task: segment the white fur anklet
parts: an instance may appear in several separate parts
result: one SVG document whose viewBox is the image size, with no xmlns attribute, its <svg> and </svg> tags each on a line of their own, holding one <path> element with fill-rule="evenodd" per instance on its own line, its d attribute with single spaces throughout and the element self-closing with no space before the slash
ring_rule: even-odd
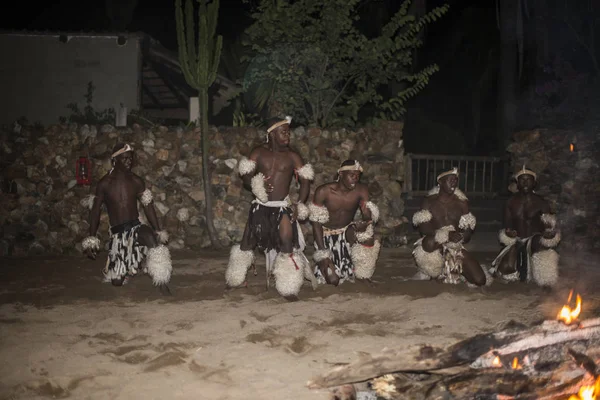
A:
<svg viewBox="0 0 600 400">
<path fill-rule="evenodd" d="M 273 268 L 273 274 L 275 278 L 275 288 L 280 295 L 284 297 L 293 296 L 297 296 L 304 282 L 304 265 L 301 259 L 293 253 L 279 253 L 275 260 Z"/>
<path fill-rule="evenodd" d="M 100 241 L 97 237 L 93 236 L 87 236 L 82 242 L 82 246 L 84 250 L 88 250 L 89 249 L 97 251 L 100 249 Z"/>
<path fill-rule="evenodd" d="M 172 270 L 172 265 L 170 252 L 168 248 L 162 244 L 156 247 L 148 250 L 147 263 L 148 274 L 152 277 L 153 283 L 156 286 L 166 284 L 170 281 Z"/>
<path fill-rule="evenodd" d="M 321 250 L 316 250 L 313 255 L 313 260 L 314 260 L 316 264 L 326 259 L 333 259 L 333 255 L 331 251 L 328 249 L 319 249 Z"/>
<path fill-rule="evenodd" d="M 351 257 L 354 267 L 354 274 L 357 279 L 370 279 L 374 273 L 380 250 L 381 246 L 380 242 L 376 240 L 373 246 L 366 246 L 357 242 L 352 246 L 350 251 Z"/>
<path fill-rule="evenodd" d="M 229 260 L 225 274 L 225 278 L 227 286 L 232 287 L 237 287 L 243 284 L 246 278 L 246 275 L 248 270 L 254 261 L 254 252 L 250 250 L 245 251 L 241 250 L 240 245 L 236 244 L 231 248 Z"/>
</svg>

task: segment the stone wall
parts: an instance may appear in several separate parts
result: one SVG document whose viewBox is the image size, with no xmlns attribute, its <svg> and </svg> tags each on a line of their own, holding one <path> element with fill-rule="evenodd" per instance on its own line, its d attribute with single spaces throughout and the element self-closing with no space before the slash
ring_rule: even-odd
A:
<svg viewBox="0 0 600 400">
<path fill-rule="evenodd" d="M 600 250 L 600 167 L 600 134 L 597 130 L 588 132 L 563 130 L 539 129 L 538 130 L 518 132 L 513 136 L 514 142 L 507 148 L 511 155 L 514 172 L 524 165 L 538 173 L 538 183 L 536 192 L 548 199 L 558 216 L 559 224 L 563 233 L 562 245 L 574 250 Z"/>
<path fill-rule="evenodd" d="M 95 183 L 110 170 L 110 152 L 117 141 L 130 142 L 136 150 L 134 172 L 144 178 L 148 187 L 153 191 L 158 214 L 171 236 L 170 246 L 175 249 L 188 248 L 194 249 L 210 246 L 203 215 L 205 194 L 201 182 L 202 168 L 199 130 L 165 126 L 143 127 L 138 125 L 117 129 L 109 125 L 94 126 L 70 124 L 46 127 L 16 126 L 0 132 L 2 191 L 0 199 L 0 255 L 21 255 L 81 251 L 80 242 L 89 233 L 88 214 L 83 201 L 91 187 L 76 185 L 75 167 L 78 156 L 87 156 L 93 163 L 93 178 Z M 311 190 L 311 197 L 316 185 L 332 180 L 341 161 L 357 157 L 365 167 L 363 182 L 368 183 L 372 199 L 380 206 L 382 218 L 377 230 L 387 246 L 398 246 L 407 243 L 404 234 L 407 221 L 403 216 L 404 206 L 401 198 L 404 157 L 402 137 L 402 124 L 389 122 L 375 128 L 356 131 L 308 129 L 300 127 L 293 129 L 292 143 L 306 161 L 314 164 L 317 175 Z M 243 186 L 237 171 L 237 163 L 242 155 L 248 155 L 252 148 L 264 141 L 265 132 L 252 128 L 212 128 L 210 135 L 211 148 L 210 161 L 215 224 L 224 245 L 240 241 L 252 196 Z M 99 233 L 104 238 L 108 238 L 108 217 L 103 211 Z M 307 237 L 307 243 L 312 243 L 312 232 L 308 223 L 301 225 Z M 296 197 L 297 187 L 293 183 L 292 198 Z"/>
</svg>

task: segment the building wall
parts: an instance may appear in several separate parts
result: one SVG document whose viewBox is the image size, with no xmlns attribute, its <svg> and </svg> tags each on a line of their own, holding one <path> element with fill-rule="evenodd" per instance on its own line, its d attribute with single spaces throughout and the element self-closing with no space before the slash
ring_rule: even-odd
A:
<svg viewBox="0 0 600 400">
<path fill-rule="evenodd" d="M 116 36 L 71 36 L 66 43 L 59 41 L 59 35 L 10 34 L 0 34 L 0 82 L 0 124 L 8 124 L 21 117 L 25 117 L 30 121 L 45 124 L 57 123 L 60 116 L 67 116 L 72 113 L 65 105 L 76 101 L 82 111 L 86 103 L 85 96 L 90 80 L 95 87 L 92 105 L 98 112 L 111 107 L 117 109 L 122 102 L 129 110 L 140 108 L 141 39 L 135 36 L 129 37 L 124 45 L 118 45 Z"/>
</svg>

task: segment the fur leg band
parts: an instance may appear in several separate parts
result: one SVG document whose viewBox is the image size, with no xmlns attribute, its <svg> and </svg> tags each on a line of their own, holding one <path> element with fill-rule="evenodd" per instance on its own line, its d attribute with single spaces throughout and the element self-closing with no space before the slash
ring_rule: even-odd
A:
<svg viewBox="0 0 600 400">
<path fill-rule="evenodd" d="M 256 162 L 249 159 L 243 156 L 239 162 L 238 167 L 239 174 L 243 176 L 246 175 L 250 174 L 254 172 L 256 168 Z"/>
<path fill-rule="evenodd" d="M 279 253 L 276 258 L 273 268 L 273 274 L 275 278 L 275 287 L 278 293 L 283 297 L 292 296 L 297 296 L 303 284 L 304 278 L 304 266 L 302 258 L 293 253 Z"/>
<path fill-rule="evenodd" d="M 464 230 L 474 230 L 476 226 L 476 220 L 475 216 L 471 213 L 469 211 L 469 213 L 462 215 L 459 221 L 459 229 Z"/>
<path fill-rule="evenodd" d="M 157 236 L 159 243 L 164 244 L 166 244 L 169 240 L 169 235 L 167 231 L 163 230 L 159 231 L 157 231 Z"/>
<path fill-rule="evenodd" d="M 428 210 L 424 210 L 424 209 L 417 212 L 413 215 L 413 220 L 412 218 L 413 225 L 418 226 L 424 223 L 428 222 L 432 220 L 432 215 L 430 211 Z"/>
<path fill-rule="evenodd" d="M 549 239 L 545 238 L 542 236 L 540 239 L 540 244 L 545 247 L 548 248 L 552 248 L 556 247 L 559 243 L 561 239 L 561 235 L 560 231 L 556 231 L 554 237 Z"/>
<path fill-rule="evenodd" d="M 354 268 L 354 274 L 357 279 L 370 279 L 374 273 L 381 246 L 380 242 L 376 240 L 373 246 L 366 246 L 356 242 L 351 248 L 350 253 Z"/>
<path fill-rule="evenodd" d="M 369 201 L 366 204 L 367 210 L 368 208 L 371 213 L 371 219 L 373 223 L 377 223 L 379 219 L 380 215 L 380 211 L 378 207 L 373 202 Z"/>
<path fill-rule="evenodd" d="M 333 255 L 331 251 L 327 249 L 319 249 L 321 250 L 316 250 L 313 255 L 313 260 L 317 263 L 318 263 L 326 259 L 332 259 L 333 261 Z"/>
<path fill-rule="evenodd" d="M 147 189 L 141 194 L 140 199 L 141 203 L 145 206 L 147 206 L 153 201 L 153 197 L 152 192 L 148 189 Z"/>
<path fill-rule="evenodd" d="M 309 217 L 310 221 L 319 223 L 324 224 L 329 221 L 329 214 L 328 210 L 325 206 L 321 206 L 317 205 L 314 202 L 309 204 L 308 208 L 309 208 L 310 215 Z"/>
<path fill-rule="evenodd" d="M 252 192 L 258 200 L 264 203 L 268 202 L 268 194 L 267 194 L 264 182 L 265 176 L 261 173 L 257 173 L 251 180 L 251 184 Z"/>
<path fill-rule="evenodd" d="M 556 225 L 556 216 L 553 214 L 551 214 L 546 213 L 541 215 L 541 220 L 543 224 L 547 226 L 550 230 L 554 229 Z"/>
<path fill-rule="evenodd" d="M 450 225 L 437 229 L 435 233 L 435 242 L 439 244 L 444 244 L 448 242 L 449 238 L 449 233 L 455 230 L 454 226 Z"/>
<path fill-rule="evenodd" d="M 438 249 L 432 252 L 426 252 L 420 244 L 413 251 L 413 256 L 419 270 L 434 279 L 438 278 L 442 272 L 444 264 L 444 260 L 442 254 Z"/>
<path fill-rule="evenodd" d="M 367 226 L 367 228 L 362 232 L 356 232 L 356 237 L 358 241 L 358 242 L 363 243 L 367 241 L 372 238 L 373 238 L 374 234 L 374 230 L 372 224 L 371 224 Z"/>
<path fill-rule="evenodd" d="M 89 194 L 81 200 L 80 204 L 84 207 L 89 209 L 90 210 L 91 210 L 94 204 L 94 202 L 96 198 L 96 196 L 92 194 Z"/>
<path fill-rule="evenodd" d="M 297 203 L 297 218 L 299 221 L 303 221 L 307 219 L 309 217 L 310 213 L 308 206 L 301 202 Z"/>
<path fill-rule="evenodd" d="M 508 236 L 505 229 L 501 229 L 498 236 L 500 243 L 504 245 L 505 246 L 509 246 L 514 244 L 517 240 L 517 237 L 513 238 Z"/>
<path fill-rule="evenodd" d="M 314 179 L 314 174 L 315 176 L 314 170 L 311 164 L 305 164 L 304 166 L 297 170 L 297 173 L 299 177 L 306 180 L 313 181 Z"/>
<path fill-rule="evenodd" d="M 238 244 L 232 246 L 228 264 L 225 275 L 226 283 L 229 287 L 236 287 L 242 285 L 245 281 L 247 272 L 254 261 L 254 252 L 250 250 L 243 252 Z"/>
<path fill-rule="evenodd" d="M 169 250 L 165 245 L 160 245 L 156 247 L 148 250 L 147 259 L 147 264 L 148 274 L 152 277 L 153 283 L 156 286 L 167 284 L 170 280 L 172 269 L 171 255 Z"/>
<path fill-rule="evenodd" d="M 93 236 L 87 236 L 82 242 L 82 246 L 84 250 L 86 250 L 90 249 L 96 251 L 100 250 L 100 241 L 97 237 Z"/>
<path fill-rule="evenodd" d="M 558 268 L 559 256 L 557 252 L 551 249 L 546 249 L 533 254 L 532 259 L 531 270 L 533 281 L 540 286 L 553 286 L 557 283 L 558 277 Z"/>
</svg>

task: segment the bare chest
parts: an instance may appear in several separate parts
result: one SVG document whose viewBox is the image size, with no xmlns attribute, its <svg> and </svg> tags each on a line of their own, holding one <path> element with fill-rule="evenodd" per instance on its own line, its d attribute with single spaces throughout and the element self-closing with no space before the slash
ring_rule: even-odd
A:
<svg viewBox="0 0 600 400">
<path fill-rule="evenodd" d="M 462 215 L 462 207 L 458 200 L 452 200 L 447 202 L 443 202 L 439 200 L 435 201 L 430 207 L 432 215 L 438 223 L 439 227 L 444 226 L 450 225 L 457 226 L 459 222 Z"/>
</svg>

